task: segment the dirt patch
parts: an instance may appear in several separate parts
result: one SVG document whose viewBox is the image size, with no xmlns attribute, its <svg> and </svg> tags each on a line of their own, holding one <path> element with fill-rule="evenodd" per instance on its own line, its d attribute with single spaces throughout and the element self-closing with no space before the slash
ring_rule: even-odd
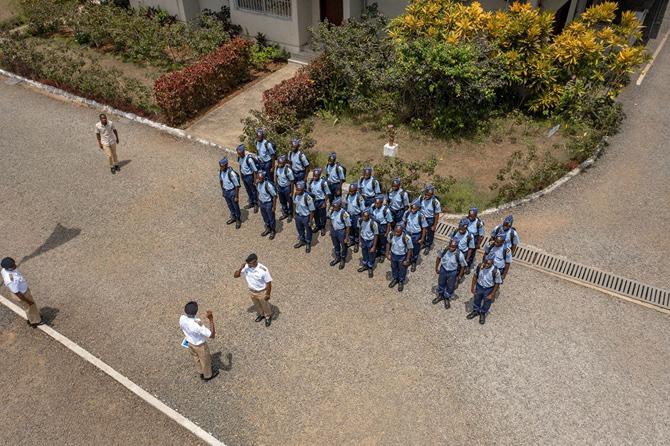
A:
<svg viewBox="0 0 670 446">
<path fill-rule="evenodd" d="M 441 140 L 404 128 L 399 128 L 395 139 L 399 146 L 399 158 L 405 161 L 424 161 L 435 155 L 437 161 L 436 174 L 443 176 L 452 176 L 458 181 L 454 188 L 466 190 L 474 194 L 473 201 L 478 204 L 484 204 L 492 199 L 497 194 L 488 187 L 496 180 L 496 176 L 514 152 L 519 151 L 525 153 L 533 147 L 539 156 L 549 153 L 561 161 L 568 161 L 569 155 L 566 145 L 568 139 L 559 132 L 548 138 L 551 126 L 550 122 L 536 121 L 523 117 L 507 117 L 494 120 L 487 135 L 479 136 L 471 139 L 451 140 Z M 347 119 L 341 120 L 322 116 L 316 118 L 312 136 L 317 142 L 316 151 L 323 154 L 333 151 L 338 152 L 338 159 L 350 168 L 360 161 L 380 162 L 383 158 L 383 147 L 388 139 L 386 132 L 374 128 L 368 125 L 358 125 Z"/>
<path fill-rule="evenodd" d="M 16 0 L 0 0 L 0 23 L 11 19 L 16 16 Z"/>
</svg>

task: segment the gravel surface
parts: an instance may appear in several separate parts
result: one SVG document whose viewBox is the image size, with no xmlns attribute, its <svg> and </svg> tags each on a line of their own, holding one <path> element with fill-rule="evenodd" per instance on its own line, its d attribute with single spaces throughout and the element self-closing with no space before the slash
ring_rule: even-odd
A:
<svg viewBox="0 0 670 446">
<path fill-rule="evenodd" d="M 119 445 L 200 445 L 199 440 L 98 370 L 41 332 L 30 328 L 10 310 L 0 305 L 0 362 L 2 369 L 0 376 L 0 390 L 2 397 L 0 408 L 0 417 L 3 421 L 0 431 L 0 444 L 11 445 L 81 445 L 90 444 Z"/>
</svg>

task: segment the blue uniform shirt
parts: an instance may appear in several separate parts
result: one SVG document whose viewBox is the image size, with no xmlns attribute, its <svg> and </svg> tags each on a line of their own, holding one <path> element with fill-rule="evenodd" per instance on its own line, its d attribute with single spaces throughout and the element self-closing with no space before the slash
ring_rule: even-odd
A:
<svg viewBox="0 0 670 446">
<path fill-rule="evenodd" d="M 467 231 L 462 234 L 457 230 L 452 234 L 452 238 L 458 242 L 458 249 L 462 252 L 466 252 L 470 249 L 474 249 L 476 246 L 474 240 L 474 236 Z"/>
<path fill-rule="evenodd" d="M 379 234 L 378 228 L 378 224 L 371 218 L 367 221 L 362 220 L 364 219 L 359 219 L 358 225 L 360 230 L 360 237 L 365 240 L 369 241 L 373 240 L 375 236 Z"/>
<path fill-rule="evenodd" d="M 258 183 L 256 186 L 258 193 L 258 197 L 260 202 L 265 203 L 271 201 L 277 195 L 276 190 L 273 184 L 269 181 L 266 178 L 262 183 Z"/>
<path fill-rule="evenodd" d="M 400 187 L 398 190 L 391 190 L 388 195 L 388 203 L 392 211 L 396 211 L 409 207 L 410 202 L 408 193 Z"/>
<path fill-rule="evenodd" d="M 278 186 L 282 187 L 286 187 L 290 185 L 295 179 L 292 169 L 287 165 L 281 167 L 277 167 L 275 171 L 276 175 L 277 181 Z"/>
<path fill-rule="evenodd" d="M 346 228 L 344 227 L 351 227 L 351 220 L 349 214 L 342 208 L 338 211 L 333 211 L 330 213 L 330 217 L 333 230 L 341 230 Z"/>
<path fill-rule="evenodd" d="M 360 215 L 363 211 L 364 203 L 361 196 L 358 192 L 353 195 L 347 195 L 347 210 L 350 215 Z"/>
<path fill-rule="evenodd" d="M 504 244 L 500 247 L 494 246 L 488 246 L 485 250 L 486 255 L 493 254 L 494 256 L 494 265 L 496 268 L 503 269 L 506 265 L 506 263 L 512 263 L 512 258 L 511 249 Z"/>
<path fill-rule="evenodd" d="M 422 213 L 419 211 L 413 214 L 411 210 L 409 210 L 404 213 L 403 219 L 405 226 L 406 231 L 410 234 L 421 233 L 422 229 L 428 227 L 428 223 Z"/>
<path fill-rule="evenodd" d="M 477 278 L 477 284 L 484 288 L 490 288 L 497 284 L 502 284 L 502 277 L 499 269 L 494 266 L 489 267 L 491 268 L 485 269 L 481 266 Z"/>
<path fill-rule="evenodd" d="M 466 267 L 467 265 L 465 258 L 462 252 L 457 249 L 453 252 L 445 247 L 440 253 L 441 261 L 440 266 L 447 271 L 453 271 L 458 269 L 459 263 L 461 267 Z"/>
<path fill-rule="evenodd" d="M 370 207 L 369 211 L 372 217 L 379 225 L 383 225 L 388 224 L 393 222 L 393 216 L 390 210 L 387 206 L 383 205 L 378 208 L 374 204 Z"/>
<path fill-rule="evenodd" d="M 390 244 L 390 251 L 392 254 L 399 255 L 403 256 L 407 254 L 408 250 L 413 249 L 413 245 L 412 241 L 410 237 L 403 233 L 401 236 L 397 236 L 393 231 L 387 235 L 387 240 Z"/>
<path fill-rule="evenodd" d="M 510 247 L 514 245 L 518 245 L 520 241 L 517 231 L 512 227 L 506 231 L 503 229 L 502 225 L 497 225 L 491 233 L 491 238 L 495 238 L 496 235 L 501 234 L 505 234 L 505 246 Z"/>
<path fill-rule="evenodd" d="M 292 151 L 288 153 L 288 159 L 290 162 L 294 173 L 304 172 L 306 168 L 309 167 L 309 162 L 305 155 L 302 151 L 298 150 L 299 151 Z"/>
<path fill-rule="evenodd" d="M 476 217 L 474 221 L 471 221 L 468 217 L 468 232 L 469 232 L 474 236 L 479 236 L 480 238 L 484 236 L 485 232 L 484 231 L 484 225 L 482 221 L 477 217 Z"/>
<path fill-rule="evenodd" d="M 421 206 L 421 211 L 423 215 L 427 218 L 433 218 L 436 213 L 442 213 L 441 205 L 438 199 L 432 196 L 430 199 L 421 198 L 420 202 Z"/>
<path fill-rule="evenodd" d="M 313 196 L 315 200 L 325 200 L 327 196 L 330 192 L 330 190 L 328 186 L 327 181 L 320 177 L 319 180 L 310 180 L 307 186 L 307 191 Z"/>
<path fill-rule="evenodd" d="M 365 197 L 372 197 L 377 195 L 381 193 L 379 182 L 375 178 L 371 176 L 371 177 L 367 179 L 363 178 L 360 179 L 358 184 L 360 193 Z"/>
<path fill-rule="evenodd" d="M 310 195 L 305 192 L 299 195 L 296 194 L 293 199 L 294 204 L 294 208 L 297 215 L 305 216 L 309 216 L 311 212 L 315 212 L 314 200 Z"/>
<path fill-rule="evenodd" d="M 261 141 L 256 141 L 256 151 L 259 159 L 263 162 L 267 162 L 271 161 L 273 156 L 276 152 L 272 143 L 271 143 L 265 139 Z"/>
<path fill-rule="evenodd" d="M 237 187 L 240 187 L 240 180 L 238 174 L 230 166 L 224 171 L 219 173 L 220 178 L 223 184 L 223 188 L 226 190 L 231 190 Z"/>
<path fill-rule="evenodd" d="M 255 173 L 258 169 L 255 161 L 252 156 L 247 152 L 244 157 L 238 157 L 238 161 L 240 165 L 240 172 L 244 175 L 249 175 Z"/>
<path fill-rule="evenodd" d="M 325 167 L 326 176 L 328 183 L 339 183 L 344 181 L 345 177 L 343 167 L 337 162 L 333 164 L 327 164 Z"/>
</svg>

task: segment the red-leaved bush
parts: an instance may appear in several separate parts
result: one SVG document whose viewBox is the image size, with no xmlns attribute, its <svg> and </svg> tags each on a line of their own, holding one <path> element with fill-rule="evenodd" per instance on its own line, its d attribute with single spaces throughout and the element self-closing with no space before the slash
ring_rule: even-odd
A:
<svg viewBox="0 0 670 446">
<path fill-rule="evenodd" d="M 267 90 L 263 94 L 263 102 L 265 113 L 271 118 L 287 113 L 293 114 L 298 118 L 303 118 L 312 114 L 317 103 L 318 93 L 314 82 L 309 76 L 308 71 L 303 68 L 298 71 L 292 78 L 287 79 Z"/>
<path fill-rule="evenodd" d="M 206 55 L 197 62 L 181 70 L 162 75 L 154 84 L 154 94 L 157 104 L 162 110 L 168 123 L 172 125 L 177 125 L 196 115 L 200 110 L 217 102 L 227 93 L 250 77 L 250 58 L 252 42 L 239 38 L 234 38 L 214 51 Z"/>
</svg>

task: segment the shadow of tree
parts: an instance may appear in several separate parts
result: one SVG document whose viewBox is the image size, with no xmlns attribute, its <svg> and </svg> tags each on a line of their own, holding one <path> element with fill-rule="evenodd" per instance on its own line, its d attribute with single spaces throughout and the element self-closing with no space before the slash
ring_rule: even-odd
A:
<svg viewBox="0 0 670 446">
<path fill-rule="evenodd" d="M 75 228 L 67 228 L 58 223 L 45 242 L 28 255 L 23 257 L 18 263 L 19 265 L 27 261 L 64 244 L 77 237 L 81 233 L 81 229 Z"/>
</svg>

